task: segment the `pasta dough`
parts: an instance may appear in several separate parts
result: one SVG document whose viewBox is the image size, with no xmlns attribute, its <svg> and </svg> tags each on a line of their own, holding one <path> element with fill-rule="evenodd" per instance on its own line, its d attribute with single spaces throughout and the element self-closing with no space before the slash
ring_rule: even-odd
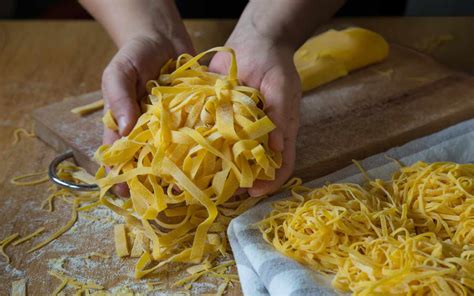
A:
<svg viewBox="0 0 474 296">
<path fill-rule="evenodd" d="M 294 61 L 301 80 L 303 90 L 307 91 L 346 75 L 351 71 L 358 69 L 383 60 L 388 56 L 389 50 L 389 46 L 382 36 L 369 30 L 355 27 L 351 27 L 340 31 L 334 30 L 329 30 L 310 39 L 297 50 L 294 56 Z"/>
</svg>

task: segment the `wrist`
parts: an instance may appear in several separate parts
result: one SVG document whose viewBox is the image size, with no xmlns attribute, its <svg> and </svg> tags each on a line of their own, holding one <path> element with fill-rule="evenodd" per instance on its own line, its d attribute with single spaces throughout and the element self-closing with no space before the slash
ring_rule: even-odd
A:
<svg viewBox="0 0 474 296">
<path fill-rule="evenodd" d="M 183 53 L 187 53 L 194 54 L 194 51 L 192 43 L 187 33 L 183 23 L 180 21 L 170 25 L 156 24 L 149 24 L 149 23 L 138 25 L 132 30 L 130 30 L 119 32 L 120 36 L 115 36 L 111 34 L 118 47 L 120 48 L 125 44 L 133 40 L 148 40 L 158 45 L 163 48 L 171 48 L 172 53 L 171 56 L 176 56 Z"/>
<path fill-rule="evenodd" d="M 332 15 L 342 4 L 345 0 L 251 0 L 245 10 L 237 27 L 243 27 L 247 32 L 251 32 L 256 35 L 256 38 L 262 38 L 281 47 L 287 47 L 295 50 L 305 42 L 307 38 L 313 34 L 317 26 L 329 20 Z"/>
<path fill-rule="evenodd" d="M 245 43 L 250 42 L 256 42 L 262 44 L 268 44 L 273 47 L 280 47 L 289 48 L 295 50 L 299 47 L 299 40 L 302 39 L 298 34 L 289 29 L 290 25 L 288 21 L 281 15 L 280 10 L 282 10 L 281 4 L 266 0 L 254 0 L 249 2 L 240 19 L 231 37 L 231 40 L 234 35 L 241 35 L 246 37 Z M 270 8 L 272 4 L 277 7 Z"/>
<path fill-rule="evenodd" d="M 192 44 L 177 10 L 174 1 L 167 0 L 80 0 L 81 4 L 100 22 L 112 38 L 115 43 L 119 48 L 130 41 L 141 38 L 146 38 L 154 40 L 161 40 L 172 44 L 177 54 L 183 52 L 192 51 Z"/>
</svg>

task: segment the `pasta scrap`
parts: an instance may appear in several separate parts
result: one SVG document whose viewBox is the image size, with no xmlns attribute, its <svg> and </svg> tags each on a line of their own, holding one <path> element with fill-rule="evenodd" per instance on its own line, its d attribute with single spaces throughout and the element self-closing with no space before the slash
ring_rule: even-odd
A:
<svg viewBox="0 0 474 296">
<path fill-rule="evenodd" d="M 72 207 L 72 211 L 70 219 L 68 220 L 66 224 L 65 224 L 52 234 L 45 240 L 28 250 L 28 254 L 35 251 L 43 247 L 53 241 L 59 237 L 73 226 L 76 221 L 78 217 L 78 213 L 77 209 L 79 205 L 79 201 L 78 199 L 74 199 Z"/>
<path fill-rule="evenodd" d="M 35 251 L 45 246 L 59 237 L 74 225 L 78 217 L 78 212 L 85 211 L 92 209 L 100 204 L 99 194 L 96 192 L 72 192 L 63 188 L 59 189 L 55 186 L 50 187 L 53 191 L 47 198 L 46 203 L 49 204 L 49 210 L 53 212 L 53 203 L 54 199 L 59 197 L 64 199 L 66 202 L 71 203 L 72 207 L 71 216 L 67 222 L 55 232 L 46 239 L 28 250 L 28 253 Z M 62 179 L 78 183 L 87 183 L 95 180 L 92 176 L 86 173 L 84 169 L 78 167 L 68 162 L 63 162 L 58 165 L 57 175 Z M 48 177 L 44 176 L 46 180 L 41 179 L 30 181 L 21 181 L 22 179 L 45 174 L 47 172 L 40 172 L 17 177 L 12 179 L 12 183 L 18 186 L 27 186 L 36 185 L 48 181 Z M 36 231 L 17 241 L 15 245 L 22 243 L 42 233 L 45 229 L 42 227 Z"/>
<path fill-rule="evenodd" d="M 26 296 L 27 294 L 27 280 L 25 279 L 21 279 L 12 282 L 11 292 L 11 296 Z"/>
<path fill-rule="evenodd" d="M 147 250 L 147 246 L 148 240 L 143 232 L 138 232 L 135 237 L 133 241 L 133 244 L 132 248 L 130 252 L 130 257 L 134 258 L 138 258 L 139 257 Z"/>
<path fill-rule="evenodd" d="M 389 181 L 369 179 L 364 186 L 345 183 L 328 185 L 313 189 L 298 185 L 292 186 L 292 199 L 275 202 L 271 214 L 259 223 L 263 238 L 282 253 L 319 272 L 335 275 L 331 284 L 340 291 L 351 292 L 356 295 L 472 295 L 474 291 L 474 165 L 444 162 L 432 163 L 418 162 L 410 166 L 401 167 Z"/>
<path fill-rule="evenodd" d="M 96 111 L 102 109 L 104 105 L 104 103 L 103 99 L 101 99 L 99 100 L 86 105 L 81 106 L 71 109 L 71 112 L 78 115 L 83 116 L 84 116 L 91 113 Z"/>
<path fill-rule="evenodd" d="M 40 227 L 35 231 L 17 240 L 12 243 L 13 246 L 16 246 L 25 242 L 41 234 L 45 229 L 44 227 Z"/>
<path fill-rule="evenodd" d="M 118 225 L 114 225 L 114 232 L 115 248 L 117 256 L 122 257 L 128 256 L 129 254 L 128 246 L 127 237 L 125 226 L 125 224 L 116 224 Z"/>
<path fill-rule="evenodd" d="M 74 287 L 75 291 L 75 295 L 83 295 L 84 292 L 86 296 L 89 295 L 90 290 L 98 290 L 97 292 L 104 290 L 104 287 L 89 281 L 86 283 L 82 282 L 71 276 L 66 275 L 62 273 L 54 271 L 48 271 L 49 274 L 62 281 L 52 294 L 53 295 L 59 295 L 62 290 L 68 286 Z"/>
<path fill-rule="evenodd" d="M 27 130 L 24 128 L 16 128 L 13 133 L 14 139 L 12 143 L 12 145 L 14 145 L 20 142 L 21 138 L 20 134 L 21 135 L 23 135 L 27 137 L 33 138 L 36 136 L 34 132 L 31 132 Z"/>
<path fill-rule="evenodd" d="M 10 262 L 10 258 L 7 253 L 6 255 L 5 249 L 12 241 L 16 239 L 19 235 L 18 233 L 15 233 L 7 237 L 0 241 L 0 255 L 1 255 L 6 259 L 6 263 L 9 264 Z"/>
<path fill-rule="evenodd" d="M 47 175 L 47 171 L 40 171 L 42 172 L 38 172 L 26 174 L 14 177 L 11 179 L 11 183 L 18 186 L 27 186 L 36 185 L 47 182 L 49 181 L 49 177 Z M 36 176 L 41 176 L 40 178 L 31 180 L 28 180 L 29 179 L 33 177 L 38 177 Z M 24 181 L 26 178 L 27 180 L 28 181 Z"/>
</svg>

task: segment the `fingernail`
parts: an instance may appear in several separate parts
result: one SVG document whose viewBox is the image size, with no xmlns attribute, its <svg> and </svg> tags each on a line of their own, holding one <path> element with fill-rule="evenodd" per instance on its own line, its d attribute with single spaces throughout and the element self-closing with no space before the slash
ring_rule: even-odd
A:
<svg viewBox="0 0 474 296">
<path fill-rule="evenodd" d="M 121 136 L 126 136 L 124 135 L 127 125 L 127 121 L 125 117 L 120 117 L 119 116 L 118 121 L 119 132 Z"/>
</svg>

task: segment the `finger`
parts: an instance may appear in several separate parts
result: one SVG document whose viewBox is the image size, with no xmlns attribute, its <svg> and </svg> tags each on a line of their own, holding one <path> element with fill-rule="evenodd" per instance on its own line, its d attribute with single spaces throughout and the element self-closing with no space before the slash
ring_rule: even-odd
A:
<svg viewBox="0 0 474 296">
<path fill-rule="evenodd" d="M 146 92 L 145 85 L 147 80 L 156 79 L 163 63 L 172 55 L 172 51 L 169 46 L 164 46 L 149 38 L 142 39 L 133 41 L 121 49 L 113 59 L 105 70 L 102 79 L 102 88 L 106 110 L 110 108 L 119 127 L 118 133 L 104 128 L 103 141 L 104 144 L 111 144 L 122 136 L 126 136 L 133 128 L 140 113 L 138 101 Z M 126 183 L 120 183 L 112 187 L 112 192 L 119 196 L 126 197 L 130 195 L 129 189 Z"/>
<path fill-rule="evenodd" d="M 295 78 L 293 82 L 282 73 L 278 73 L 275 77 L 269 76 L 268 80 L 264 79 L 262 82 L 262 93 L 265 93 L 268 101 L 266 113 L 274 122 L 277 127 L 270 135 L 270 147 L 275 150 L 282 151 L 283 160 L 281 168 L 277 170 L 275 180 L 271 181 L 257 181 L 253 187 L 249 190 L 249 194 L 253 196 L 258 196 L 277 191 L 291 175 L 293 171 L 295 159 L 296 139 L 298 133 L 299 121 L 299 101 L 301 94 L 300 90 L 295 84 L 300 82 Z M 287 81 L 283 83 L 282 77 Z"/>
<path fill-rule="evenodd" d="M 121 137 L 120 136 L 117 132 L 116 132 L 107 128 L 104 128 L 103 139 L 103 144 L 111 145 L 112 144 Z M 111 190 L 115 195 L 122 197 L 128 197 L 129 195 L 129 189 L 126 183 L 121 183 L 113 186 Z M 111 168 L 107 167 L 106 166 L 106 171 L 109 172 Z"/>
<path fill-rule="evenodd" d="M 285 143 L 285 149 L 283 152 L 283 160 L 282 167 L 277 170 L 275 180 L 271 181 L 261 180 L 256 181 L 253 187 L 248 190 L 249 194 L 254 197 L 261 196 L 267 194 L 272 193 L 280 189 L 280 188 L 291 175 L 294 168 L 295 155 L 296 137 L 296 133 L 295 136 L 291 136 L 290 138 L 286 138 Z"/>
<path fill-rule="evenodd" d="M 120 135 L 115 131 L 111 130 L 106 127 L 104 127 L 103 138 L 103 144 L 106 145 L 110 145 L 120 138 Z"/>
<path fill-rule="evenodd" d="M 114 185 L 111 190 L 114 194 L 120 197 L 128 197 L 130 196 L 130 192 L 127 184 L 125 183 L 121 183 Z"/>
<path fill-rule="evenodd" d="M 282 131 L 282 128 L 277 125 L 275 126 L 277 126 L 269 135 L 269 145 L 272 150 L 279 152 L 283 152 L 285 147 L 284 135 L 284 131 Z"/>
<path fill-rule="evenodd" d="M 168 42 L 157 40 L 146 37 L 133 40 L 119 50 L 105 70 L 102 79 L 102 89 L 104 97 L 116 119 L 119 127 L 119 134 L 125 136 L 130 132 L 136 122 L 140 113 L 138 102 L 146 93 L 146 88 L 145 86 L 147 81 L 158 77 L 161 67 L 173 54 L 173 50 Z"/>
<path fill-rule="evenodd" d="M 234 196 L 238 196 L 242 194 L 247 192 L 248 191 L 247 188 L 238 188 L 236 192 L 235 191 Z"/>
<path fill-rule="evenodd" d="M 287 129 L 288 129 L 290 120 L 294 120 L 298 116 L 299 108 L 299 99 L 301 95 L 300 87 L 292 79 L 288 79 L 288 69 L 274 68 L 267 72 L 261 83 L 261 91 L 266 100 L 265 112 L 277 127 L 269 134 L 269 145 L 273 150 L 281 152 L 285 149 L 285 136 L 288 134 Z"/>
<path fill-rule="evenodd" d="M 136 89 L 137 81 L 137 73 L 130 61 L 129 62 L 125 56 L 117 55 L 105 69 L 102 79 L 102 89 L 103 95 L 108 107 L 111 109 L 119 128 L 119 135 L 126 136 L 130 132 L 139 116 L 139 106 L 138 106 Z"/>
<path fill-rule="evenodd" d="M 231 58 L 229 54 L 224 52 L 217 52 L 219 53 L 215 54 L 211 61 L 209 65 L 209 70 L 212 72 L 223 74 L 227 74 L 231 63 Z"/>
</svg>

